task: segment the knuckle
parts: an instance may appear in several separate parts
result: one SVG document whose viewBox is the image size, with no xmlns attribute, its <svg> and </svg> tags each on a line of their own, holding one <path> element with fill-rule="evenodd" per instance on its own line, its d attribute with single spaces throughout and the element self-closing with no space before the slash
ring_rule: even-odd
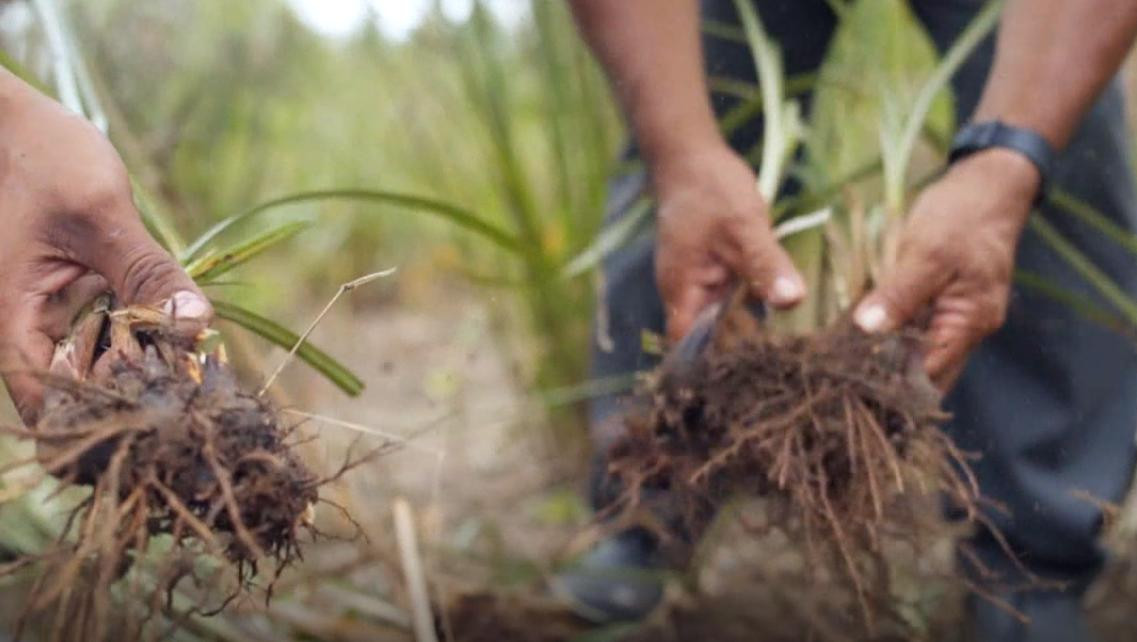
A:
<svg viewBox="0 0 1137 642">
<path fill-rule="evenodd" d="M 116 168 L 97 171 L 86 177 L 73 189 L 69 202 L 71 211 L 98 215 L 116 212 L 132 202 L 132 193 L 129 180 L 125 173 Z"/>
<path fill-rule="evenodd" d="M 738 245 L 742 259 L 749 264 L 757 266 L 763 266 L 771 262 L 773 254 L 773 249 L 758 235 L 748 234 L 738 238 Z"/>
<path fill-rule="evenodd" d="M 147 247 L 139 247 L 126 252 L 123 256 L 121 281 L 118 285 L 119 295 L 130 302 L 157 303 L 167 284 L 181 278 L 181 269 L 171 259 L 160 251 Z"/>
<path fill-rule="evenodd" d="M 937 241 L 921 243 L 918 247 L 919 252 L 923 259 L 936 268 L 943 268 L 952 264 L 953 260 L 953 254 L 949 244 Z"/>
<path fill-rule="evenodd" d="M 986 323 L 984 329 L 988 334 L 996 331 L 1002 327 L 1005 323 L 1007 318 L 1007 310 L 1005 305 L 999 304 L 995 304 L 991 309 L 986 318 Z"/>
<path fill-rule="evenodd" d="M 769 228 L 769 220 L 760 200 L 740 199 L 731 203 L 724 217 L 726 222 L 736 229 L 743 230 L 749 230 Z"/>
</svg>

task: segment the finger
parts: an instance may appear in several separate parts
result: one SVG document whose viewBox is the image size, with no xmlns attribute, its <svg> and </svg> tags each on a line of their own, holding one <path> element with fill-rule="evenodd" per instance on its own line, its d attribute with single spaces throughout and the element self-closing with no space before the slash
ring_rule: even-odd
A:
<svg viewBox="0 0 1137 642">
<path fill-rule="evenodd" d="M 936 377 L 932 378 L 934 385 L 945 395 L 951 391 L 962 374 L 966 365 L 966 361 L 962 361 L 945 369 Z"/>
<path fill-rule="evenodd" d="M 867 295 L 858 305 L 854 313 L 854 321 L 865 332 L 887 332 L 896 329 L 911 319 L 943 289 L 949 277 L 947 271 L 940 269 L 937 262 L 931 260 L 922 252 L 916 251 L 901 255 L 897 263 L 884 277 L 878 287 Z"/>
<path fill-rule="evenodd" d="M 693 284 L 689 284 L 680 288 L 675 296 L 666 302 L 666 325 L 669 342 L 673 345 L 677 343 L 690 332 L 695 320 L 703 309 L 713 301 L 705 289 Z"/>
<path fill-rule="evenodd" d="M 46 292 L 29 298 L 27 302 L 20 306 L 21 313 L 7 325 L 12 342 L 5 346 L 2 364 L 9 393 L 22 419 L 30 425 L 36 421 L 43 406 L 45 393 L 41 376 L 45 371 L 65 375 L 78 374 L 75 370 L 77 355 L 73 350 L 69 356 L 74 360 L 65 365 L 53 362 L 53 354 L 57 342 L 69 335 L 72 323 L 80 309 L 107 289 L 107 282 L 102 277 L 73 266 L 63 266 L 45 275 L 38 283 L 48 288 Z"/>
<path fill-rule="evenodd" d="M 107 279 L 112 289 L 121 302 L 126 305 L 149 305 L 160 306 L 178 321 L 178 328 L 194 334 L 207 326 L 212 317 L 212 309 L 206 297 L 176 261 L 149 235 L 132 205 L 124 205 L 129 210 L 99 219 L 114 221 L 101 229 L 96 228 L 88 238 L 73 238 L 68 241 L 78 260 Z M 80 231 L 84 226 L 71 226 Z"/>
<path fill-rule="evenodd" d="M 737 235 L 740 251 L 738 259 L 731 267 L 747 285 L 752 297 L 781 309 L 790 308 L 801 302 L 806 294 L 804 280 L 798 272 L 789 256 L 777 241 L 768 225 L 757 221 Z"/>
<path fill-rule="evenodd" d="M 42 332 L 57 342 L 70 335 L 79 314 L 97 298 L 110 290 L 110 285 L 102 275 L 92 272 L 87 272 L 63 289 L 46 297 L 39 313 L 40 317 L 37 324 Z"/>
<path fill-rule="evenodd" d="M 968 352 L 966 349 L 960 350 L 953 344 L 930 350 L 924 360 L 924 367 L 929 377 L 941 391 L 946 392 L 952 387 L 964 368 Z"/>
<path fill-rule="evenodd" d="M 43 403 L 44 388 L 41 378 L 36 375 L 46 371 L 50 364 L 55 344 L 48 336 L 33 329 L 32 323 L 28 320 L 14 324 L 14 342 L 5 349 L 0 361 L 0 366 L 3 370 L 5 383 L 11 399 L 22 421 L 28 426 L 34 426 L 40 415 Z"/>
<path fill-rule="evenodd" d="M 941 317 L 933 321 L 933 325 L 928 334 L 928 349 L 924 361 L 924 367 L 929 376 L 942 391 L 946 392 L 954 383 L 962 371 L 969 353 L 980 339 L 963 320 Z"/>
</svg>

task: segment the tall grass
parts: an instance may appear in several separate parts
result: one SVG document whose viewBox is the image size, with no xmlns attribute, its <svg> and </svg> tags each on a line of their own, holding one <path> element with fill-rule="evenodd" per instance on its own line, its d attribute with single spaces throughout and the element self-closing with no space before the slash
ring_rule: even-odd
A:
<svg viewBox="0 0 1137 642">
<path fill-rule="evenodd" d="M 249 225 L 258 226 L 320 217 L 322 222 L 291 243 L 301 271 L 322 283 L 342 281 L 373 268 L 375 259 L 443 269 L 489 288 L 499 303 L 504 339 L 523 360 L 522 377 L 542 389 L 563 389 L 585 378 L 587 333 L 593 307 L 590 281 L 560 279 L 560 268 L 593 240 L 603 213 L 605 186 L 623 136 L 601 75 L 576 37 L 566 8 L 559 3 L 530 1 L 530 20 L 519 33 L 506 32 L 479 2 L 467 24 L 453 25 L 436 15 L 408 42 L 394 47 L 373 30 L 333 45 L 307 34 L 276 1 L 256 0 L 228 13 L 207 2 L 196 8 L 178 6 L 171 16 L 131 9 L 128 1 L 103 0 L 85 11 L 95 61 L 141 147 L 152 150 L 141 160 L 154 166 L 178 227 L 184 232 L 269 199 L 275 206 Z M 470 215 L 431 223 L 396 215 L 391 202 L 295 198 L 296 193 L 317 193 L 328 190 L 385 192 L 450 204 Z M 101 35 L 112 23 L 132 31 L 144 29 L 171 38 L 152 53 L 161 64 L 139 64 L 138 51 Z M 474 235 L 455 232 L 448 223 L 466 220 L 482 228 Z M 346 215 L 331 221 L 323 215 L 334 212 Z M 325 247 L 341 248 L 329 257 Z"/>
</svg>

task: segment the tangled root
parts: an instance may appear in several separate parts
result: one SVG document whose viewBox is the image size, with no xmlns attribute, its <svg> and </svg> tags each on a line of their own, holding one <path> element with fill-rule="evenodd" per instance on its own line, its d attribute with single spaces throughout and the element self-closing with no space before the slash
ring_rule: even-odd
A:
<svg viewBox="0 0 1137 642">
<path fill-rule="evenodd" d="M 58 348 L 43 415 L 32 430 L 18 431 L 36 442 L 38 460 L 48 472 L 66 481 L 92 485 L 92 492 L 71 514 L 57 547 L 37 560 L 42 564 L 24 614 L 50 613 L 50 638 L 95 640 L 140 638 L 143 624 L 155 611 L 173 612 L 175 589 L 184 578 L 200 579 L 195 560 L 203 553 L 212 554 L 236 569 L 238 587 L 223 600 L 222 607 L 251 583 L 260 560 L 272 560 L 277 573 L 299 557 L 298 536 L 310 524 L 320 481 L 293 453 L 287 441 L 290 435 L 266 400 L 240 390 L 220 348 L 203 354 L 197 341 L 173 333 L 167 318 L 152 309 L 130 308 L 107 313 L 95 311 L 76 326 L 75 334 Z M 112 587 L 132 566 L 151 555 L 164 560 L 139 588 L 149 598 L 141 602 L 148 614 L 134 619 L 112 605 Z M 75 364 L 76 351 L 94 350 L 94 367 L 81 376 L 60 376 L 59 364 Z M 169 545 L 155 543 L 154 536 L 169 536 Z M 122 628 L 128 620 L 135 628 Z"/>
<path fill-rule="evenodd" d="M 921 369 L 919 333 L 907 330 L 885 335 L 866 335 L 846 319 L 810 336 L 777 336 L 764 330 L 749 314 L 737 308 L 718 321 L 710 345 L 692 362 L 666 361 L 648 382 L 646 407 L 627 422 L 627 434 L 612 452 L 609 473 L 623 490 L 614 511 L 654 528 L 677 563 L 685 561 L 723 503 L 742 494 L 772 499 L 778 525 L 792 540 L 805 543 L 812 557 L 832 560 L 856 596 L 866 623 L 871 629 L 878 581 L 885 575 L 882 544 L 887 535 L 915 538 L 918 519 L 905 495 L 940 492 L 973 521 L 985 521 L 979 509 L 983 501 L 967 458 L 938 427 L 947 417 L 940 407 L 941 397 Z"/>
</svg>

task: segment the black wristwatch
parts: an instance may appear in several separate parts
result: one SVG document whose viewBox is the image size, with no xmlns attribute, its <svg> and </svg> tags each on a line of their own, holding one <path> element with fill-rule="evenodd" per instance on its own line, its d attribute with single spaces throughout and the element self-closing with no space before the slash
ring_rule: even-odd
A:
<svg viewBox="0 0 1137 642">
<path fill-rule="evenodd" d="M 1020 153 L 1033 163 L 1039 171 L 1041 179 L 1037 198 L 1041 199 L 1045 193 L 1054 161 L 1055 151 L 1046 139 L 1035 131 L 1008 125 L 996 120 L 969 124 L 960 129 L 952 141 L 949 157 L 951 163 L 979 151 L 995 147 L 1010 149 Z"/>
</svg>

